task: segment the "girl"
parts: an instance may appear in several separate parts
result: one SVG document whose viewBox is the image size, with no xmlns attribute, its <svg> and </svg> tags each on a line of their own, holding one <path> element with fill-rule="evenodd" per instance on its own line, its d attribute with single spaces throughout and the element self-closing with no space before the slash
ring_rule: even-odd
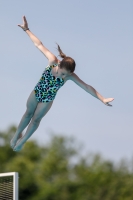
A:
<svg viewBox="0 0 133 200">
<path fill-rule="evenodd" d="M 25 16 L 23 16 L 23 24 L 18 26 L 22 28 L 28 35 L 33 42 L 36 47 L 45 55 L 48 60 L 48 66 L 43 73 L 41 78 L 30 95 L 27 101 L 27 109 L 23 116 L 21 120 L 14 136 L 10 143 L 14 151 L 20 151 L 25 143 L 31 135 L 35 132 L 39 125 L 43 117 L 44 117 L 51 107 L 53 103 L 53 101 L 59 88 L 63 86 L 66 82 L 66 81 L 71 80 L 73 81 L 79 86 L 87 92 L 98 99 L 106 105 L 109 106 L 113 106 L 108 103 L 114 100 L 114 98 L 105 98 L 96 91 L 92 86 L 88 85 L 81 80 L 74 72 L 76 66 L 75 62 L 72 58 L 65 55 L 60 48 L 59 44 L 58 46 L 58 50 L 61 58 L 63 58 L 61 61 L 57 59 L 57 57 L 50 52 L 34 34 L 29 30 L 27 21 Z M 22 132 L 27 126 L 28 124 L 28 127 L 24 136 L 20 138 L 20 136 Z"/>
</svg>

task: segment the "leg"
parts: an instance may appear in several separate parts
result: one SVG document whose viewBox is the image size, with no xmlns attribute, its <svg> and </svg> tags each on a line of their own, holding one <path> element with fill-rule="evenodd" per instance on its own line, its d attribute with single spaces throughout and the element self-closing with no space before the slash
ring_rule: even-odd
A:
<svg viewBox="0 0 133 200">
<path fill-rule="evenodd" d="M 33 116 L 38 103 L 35 96 L 34 91 L 32 91 L 27 101 L 27 109 L 22 118 L 19 124 L 15 134 L 13 138 L 10 143 L 12 148 L 14 148 L 14 146 L 15 146 L 18 139 L 19 139 L 20 135 L 22 132 L 26 127 L 29 123 L 32 117 Z"/>
<path fill-rule="evenodd" d="M 45 103 L 40 102 L 42 103 L 38 103 L 37 107 L 30 123 L 25 134 L 21 139 L 16 145 L 14 148 L 14 151 L 19 151 L 23 148 L 22 147 L 24 144 L 34 132 L 35 132 L 39 125 L 41 120 L 46 114 L 49 110 L 51 108 L 53 101 L 47 103 L 43 102 Z"/>
</svg>

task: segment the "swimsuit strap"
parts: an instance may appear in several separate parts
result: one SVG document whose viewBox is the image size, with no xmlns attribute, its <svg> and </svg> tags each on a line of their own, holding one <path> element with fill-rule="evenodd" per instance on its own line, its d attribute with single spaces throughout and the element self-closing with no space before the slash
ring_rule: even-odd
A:
<svg viewBox="0 0 133 200">
<path fill-rule="evenodd" d="M 54 64 L 49 66 L 51 67 L 52 68 L 58 65 L 59 64 Z"/>
<path fill-rule="evenodd" d="M 44 69 L 48 70 L 47 69 L 51 71 L 52 69 L 53 68 L 59 64 L 52 64 L 54 65 L 49 65 Z"/>
<path fill-rule="evenodd" d="M 58 64 L 55 64 L 47 66 L 50 68 L 50 72 L 52 69 L 53 68 L 55 67 L 58 66 Z"/>
</svg>

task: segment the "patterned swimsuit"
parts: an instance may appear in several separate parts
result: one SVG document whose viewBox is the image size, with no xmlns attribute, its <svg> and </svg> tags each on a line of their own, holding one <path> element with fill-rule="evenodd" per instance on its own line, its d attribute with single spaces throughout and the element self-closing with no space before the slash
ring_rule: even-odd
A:
<svg viewBox="0 0 133 200">
<path fill-rule="evenodd" d="M 58 89 L 64 85 L 64 79 L 54 77 L 51 72 L 52 68 L 57 66 L 59 64 L 54 64 L 54 65 L 46 67 L 45 70 L 42 75 L 41 78 L 37 84 L 34 89 L 35 93 L 35 96 L 38 102 L 48 102 L 53 101 L 57 93 Z"/>
</svg>

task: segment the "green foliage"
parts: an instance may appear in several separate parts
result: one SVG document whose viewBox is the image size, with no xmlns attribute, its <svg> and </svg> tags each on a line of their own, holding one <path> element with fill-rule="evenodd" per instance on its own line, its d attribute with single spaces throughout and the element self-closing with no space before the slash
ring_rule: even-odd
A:
<svg viewBox="0 0 133 200">
<path fill-rule="evenodd" d="M 15 171 L 19 173 L 19 192 L 20 200 L 37 200 L 35 199 L 44 200 L 105 200 L 133 200 L 133 173 L 129 172 L 128 165 L 124 162 L 122 162 L 121 165 L 116 167 L 112 162 L 103 160 L 100 155 L 90 155 L 83 157 L 80 156 L 79 151 L 75 148 L 73 139 L 68 138 L 53 136 L 51 138 L 50 143 L 44 146 L 40 146 L 39 144 L 34 141 L 27 142 L 21 152 L 13 152 L 9 144 L 12 137 L 17 127 L 11 126 L 8 130 L 4 132 L 0 132 L 0 173 L 11 172 Z M 71 160 L 78 158 L 76 164 Z"/>
</svg>

